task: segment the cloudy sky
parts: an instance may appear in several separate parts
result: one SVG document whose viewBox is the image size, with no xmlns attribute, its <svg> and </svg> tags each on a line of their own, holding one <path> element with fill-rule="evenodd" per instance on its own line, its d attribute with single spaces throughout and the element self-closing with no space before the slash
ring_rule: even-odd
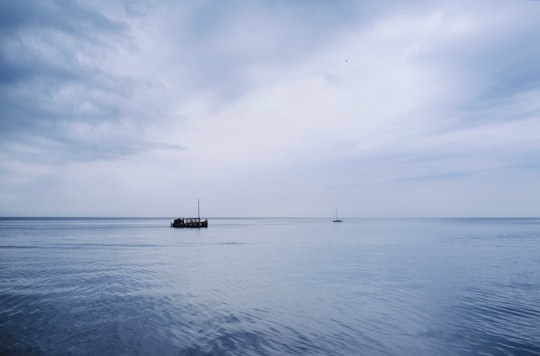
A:
<svg viewBox="0 0 540 356">
<path fill-rule="evenodd" d="M 459 1 L 415 1 L 399 2 L 330 0 L 182 1 L 0 1 L 0 216 L 187 216 L 195 214 L 198 197 L 204 216 L 332 216 L 336 207 L 344 217 L 433 216 L 540 216 L 540 2 L 523 0 Z"/>
</svg>

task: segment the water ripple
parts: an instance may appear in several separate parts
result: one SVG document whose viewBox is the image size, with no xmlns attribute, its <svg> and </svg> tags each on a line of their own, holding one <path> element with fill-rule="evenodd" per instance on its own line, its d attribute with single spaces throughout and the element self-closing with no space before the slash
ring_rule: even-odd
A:
<svg viewBox="0 0 540 356">
<path fill-rule="evenodd" d="M 0 354 L 109 355 L 155 354 L 168 355 L 436 355 L 503 354 L 540 355 L 540 288 L 538 224 L 483 220 L 479 222 L 458 220 L 396 221 L 358 220 L 337 227 L 318 220 L 225 220 L 201 231 L 179 231 L 168 228 L 168 220 L 68 220 L 10 221 L 5 229 L 0 218 Z"/>
</svg>

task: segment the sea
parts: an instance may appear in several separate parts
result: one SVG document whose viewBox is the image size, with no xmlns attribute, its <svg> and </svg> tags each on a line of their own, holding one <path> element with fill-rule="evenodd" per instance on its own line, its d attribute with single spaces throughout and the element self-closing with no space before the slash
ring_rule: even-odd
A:
<svg viewBox="0 0 540 356">
<path fill-rule="evenodd" d="M 171 218 L 0 218 L 0 355 L 540 355 L 540 218 L 345 219 L 341 224 L 318 218 L 213 218 L 206 229 L 176 229 L 169 226 Z"/>
</svg>

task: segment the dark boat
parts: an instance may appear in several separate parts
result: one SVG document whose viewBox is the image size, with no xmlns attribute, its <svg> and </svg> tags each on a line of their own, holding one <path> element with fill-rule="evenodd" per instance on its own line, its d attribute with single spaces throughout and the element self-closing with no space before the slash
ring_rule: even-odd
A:
<svg viewBox="0 0 540 356">
<path fill-rule="evenodd" d="M 200 215 L 200 205 L 198 200 L 198 217 L 196 218 L 180 218 L 174 219 L 174 221 L 170 223 L 170 226 L 176 228 L 207 228 L 208 226 L 208 221 L 207 219 L 203 220 L 201 220 Z"/>
<path fill-rule="evenodd" d="M 171 222 L 170 226 L 176 228 L 204 228 L 208 227 L 208 220 L 202 220 L 202 222 L 200 218 L 178 218 Z"/>
</svg>

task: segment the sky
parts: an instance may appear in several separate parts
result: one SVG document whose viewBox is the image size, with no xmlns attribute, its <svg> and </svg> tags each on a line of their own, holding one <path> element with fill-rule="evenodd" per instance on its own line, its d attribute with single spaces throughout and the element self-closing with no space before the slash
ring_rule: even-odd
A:
<svg viewBox="0 0 540 356">
<path fill-rule="evenodd" d="M 515 0 L 441 1 L 256 0 L 146 1 L 0 1 L 0 216 L 127 216 L 170 217 L 195 215 L 199 198 L 203 217 L 332 217 L 337 207 L 342 217 L 540 217 L 540 1 Z"/>
</svg>

